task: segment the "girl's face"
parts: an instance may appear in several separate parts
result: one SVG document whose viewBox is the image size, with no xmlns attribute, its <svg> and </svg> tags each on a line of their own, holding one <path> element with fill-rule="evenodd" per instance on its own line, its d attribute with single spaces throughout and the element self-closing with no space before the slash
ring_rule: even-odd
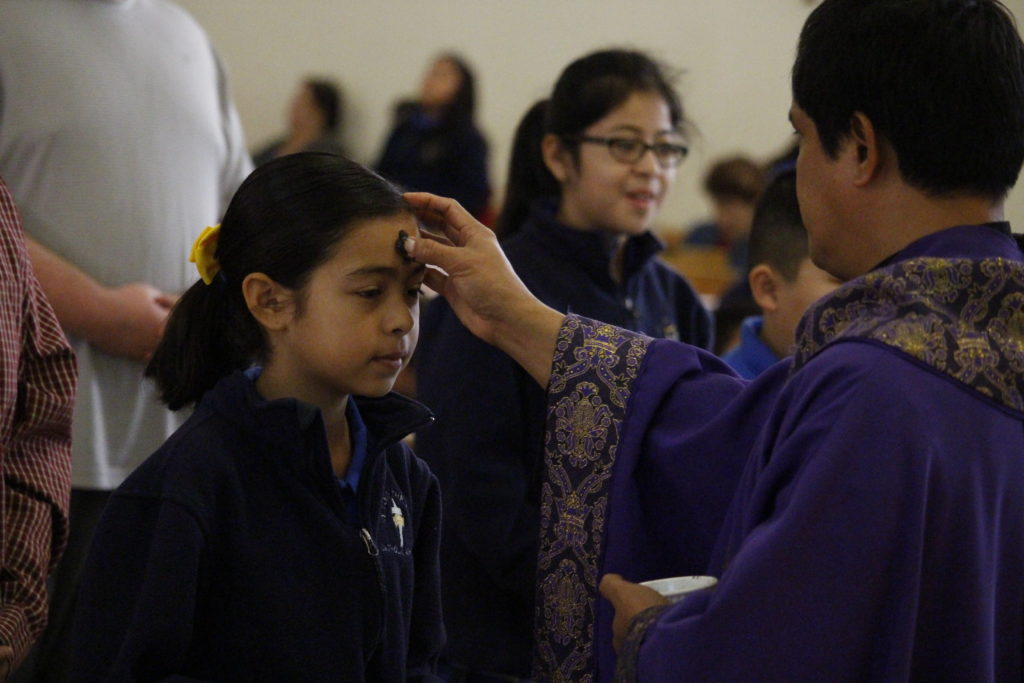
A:
<svg viewBox="0 0 1024 683">
<path fill-rule="evenodd" d="M 325 125 L 323 112 L 318 107 L 311 88 L 306 84 L 302 84 L 294 95 L 289 108 L 289 123 L 292 129 L 322 129 Z"/>
<path fill-rule="evenodd" d="M 431 110 L 444 108 L 452 102 L 462 84 L 462 75 L 458 68 L 450 59 L 440 59 L 435 61 L 424 77 L 421 86 L 421 103 L 424 108 Z"/>
<path fill-rule="evenodd" d="M 580 142 L 578 149 L 578 163 L 574 163 L 569 150 L 565 147 L 548 162 L 561 187 L 561 201 L 558 217 L 561 222 L 581 230 L 601 230 L 616 234 L 638 235 L 650 228 L 676 175 L 676 168 L 663 168 L 650 149 L 635 163 L 624 163 L 615 159 L 606 145 L 592 142 Z M 583 137 L 636 139 L 650 144 L 658 142 L 682 143 L 682 138 L 673 128 L 669 108 L 661 96 L 653 92 L 635 92 L 626 101 L 582 132 Z"/>
<path fill-rule="evenodd" d="M 333 256 L 314 271 L 302 294 L 302 305 L 293 307 L 287 322 L 276 338 L 269 363 L 276 377 L 287 377 L 296 398 L 323 407 L 349 395 L 381 396 L 390 391 L 400 370 L 407 364 L 417 342 L 419 298 L 424 272 L 423 265 L 405 261 L 395 247 L 401 229 L 411 236 L 419 235 L 417 225 L 411 214 L 400 215 L 366 220 L 351 229 L 336 248 Z"/>
</svg>

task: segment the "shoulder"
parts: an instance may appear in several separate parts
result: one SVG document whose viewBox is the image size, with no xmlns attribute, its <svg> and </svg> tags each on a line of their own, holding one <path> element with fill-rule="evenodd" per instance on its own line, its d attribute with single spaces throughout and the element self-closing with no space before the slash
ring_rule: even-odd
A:
<svg viewBox="0 0 1024 683">
<path fill-rule="evenodd" d="M 179 27 L 188 29 L 204 36 L 205 32 L 200 25 L 187 10 L 175 3 L 168 0 L 139 0 L 139 9 L 154 13 L 162 20 L 173 23 Z"/>
<path fill-rule="evenodd" d="M 218 415 L 200 408 L 127 478 L 117 490 L 117 494 L 150 497 L 189 503 L 191 508 L 207 499 L 212 499 L 224 481 L 235 480 L 239 465 L 237 454 L 245 448 L 237 431 Z"/>
<path fill-rule="evenodd" d="M 880 434 L 886 430 L 885 425 L 892 425 L 894 431 L 907 432 L 912 423 L 927 426 L 926 432 L 933 435 L 946 432 L 968 414 L 983 418 L 1021 420 L 1024 416 L 1006 408 L 950 377 L 939 373 L 894 348 L 865 340 L 854 339 L 834 343 L 824 349 L 791 376 L 785 389 L 791 396 L 793 406 L 813 406 L 818 410 L 865 420 L 870 432 Z"/>
</svg>

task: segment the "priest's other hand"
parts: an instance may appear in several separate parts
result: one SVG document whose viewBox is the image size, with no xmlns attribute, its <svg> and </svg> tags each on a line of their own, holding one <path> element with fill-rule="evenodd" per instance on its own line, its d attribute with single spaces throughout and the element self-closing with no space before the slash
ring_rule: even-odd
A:
<svg viewBox="0 0 1024 683">
<path fill-rule="evenodd" d="M 515 273 L 500 247 L 493 232 L 478 222 L 455 200 L 426 193 L 406 193 L 405 197 L 423 224 L 444 234 L 441 238 L 421 232 L 419 237 L 406 239 L 403 244 L 408 256 L 421 263 L 441 269 L 428 268 L 425 283 L 445 298 L 461 321 L 473 334 L 503 350 L 519 363 L 544 387 L 547 383 L 556 341 L 564 316 L 545 305 L 532 295 Z"/>
<path fill-rule="evenodd" d="M 637 615 L 648 608 L 669 603 L 667 599 L 655 591 L 647 587 L 626 581 L 619 574 L 606 574 L 602 579 L 599 586 L 600 593 L 611 603 L 615 611 L 615 616 L 613 622 L 613 644 L 616 652 L 619 652 L 628 634 L 630 626 Z"/>
</svg>

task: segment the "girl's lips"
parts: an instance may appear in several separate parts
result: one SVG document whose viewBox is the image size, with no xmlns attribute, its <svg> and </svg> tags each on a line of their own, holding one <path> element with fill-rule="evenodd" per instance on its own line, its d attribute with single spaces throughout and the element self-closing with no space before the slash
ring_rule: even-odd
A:
<svg viewBox="0 0 1024 683">
<path fill-rule="evenodd" d="M 393 354 L 391 355 L 374 357 L 372 362 L 380 364 L 390 369 L 397 371 L 402 369 L 405 356 L 401 354 Z"/>
<path fill-rule="evenodd" d="M 637 208 L 646 209 L 654 205 L 656 200 L 656 195 L 653 193 L 645 191 L 626 192 L 627 200 Z"/>
</svg>

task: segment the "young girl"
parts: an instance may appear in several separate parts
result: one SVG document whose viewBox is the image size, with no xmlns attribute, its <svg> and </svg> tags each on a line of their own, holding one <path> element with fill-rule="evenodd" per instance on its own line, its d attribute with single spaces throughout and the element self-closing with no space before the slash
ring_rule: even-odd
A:
<svg viewBox="0 0 1024 683">
<path fill-rule="evenodd" d="M 415 235 L 418 225 L 400 195 L 388 182 L 351 161 L 328 154 L 306 153 L 278 158 L 255 170 L 236 192 L 219 229 L 207 229 L 191 253 L 202 279 L 185 293 L 170 316 L 164 339 L 146 368 L 172 409 L 199 402 L 191 418 L 114 492 L 95 537 L 83 578 L 76 631 L 77 680 L 155 680 L 173 676 L 209 680 L 405 681 L 430 679 L 443 638 L 438 595 L 439 489 L 434 475 L 400 440 L 433 419 L 425 407 L 388 391 L 416 344 L 418 300 L 423 271 L 395 250 L 401 232 Z"/>
<path fill-rule="evenodd" d="M 499 220 L 505 253 L 527 287 L 547 305 L 659 337 L 672 337 L 705 347 L 710 344 L 710 319 L 694 291 L 682 277 L 655 258 L 662 244 L 649 232 L 686 151 L 682 133 L 683 113 L 678 96 L 659 66 L 641 52 L 608 49 L 578 59 L 564 70 L 547 102 L 530 109 L 517 131 L 505 204 Z M 417 435 L 417 448 L 438 475 L 445 495 L 442 574 L 460 580 L 442 585 L 448 641 L 446 660 L 467 675 L 502 675 L 504 680 L 530 677 L 534 627 L 546 399 L 544 390 L 504 353 L 478 340 L 461 325 L 445 302 L 439 300 L 424 313 L 424 344 L 419 353 L 418 396 L 438 414 L 436 427 Z M 710 548 L 698 548 L 691 572 L 699 574 Z"/>
</svg>

